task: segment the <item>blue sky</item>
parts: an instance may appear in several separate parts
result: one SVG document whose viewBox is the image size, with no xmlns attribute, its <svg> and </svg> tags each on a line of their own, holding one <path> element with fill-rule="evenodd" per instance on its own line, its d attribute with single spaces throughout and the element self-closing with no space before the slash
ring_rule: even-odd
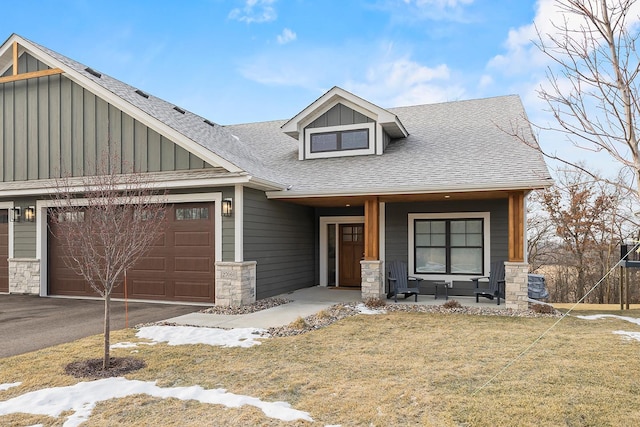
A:
<svg viewBox="0 0 640 427">
<path fill-rule="evenodd" d="M 291 118 L 331 87 L 338 85 L 382 107 L 390 107 L 514 94 L 520 94 L 532 122 L 548 121 L 535 91 L 544 78 L 545 61 L 532 45 L 534 20 L 544 28 L 554 13 L 552 0 L 204 0 L 179 1 L 115 0 L 107 2 L 88 0 L 66 0 L 48 1 L 24 0 L 3 5 L 2 24 L 6 38 L 13 32 L 218 123 L 227 124 Z M 580 157 L 556 136 L 542 137 L 541 143 L 573 158 Z"/>
</svg>

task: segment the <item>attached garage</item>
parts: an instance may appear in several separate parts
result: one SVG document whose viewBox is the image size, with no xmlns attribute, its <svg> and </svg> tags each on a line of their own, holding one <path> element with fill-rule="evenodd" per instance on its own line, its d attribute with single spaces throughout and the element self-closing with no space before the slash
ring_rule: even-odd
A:
<svg viewBox="0 0 640 427">
<path fill-rule="evenodd" d="M 0 209 L 0 292 L 9 292 L 8 279 L 8 259 L 9 255 L 8 246 L 8 209 Z"/>
<path fill-rule="evenodd" d="M 127 298 L 134 299 L 214 303 L 215 277 L 215 219 L 213 203 L 184 203 L 169 206 L 166 230 L 156 244 L 146 256 L 142 258 L 132 270 L 127 273 Z M 49 220 L 50 230 L 48 241 L 49 294 L 53 295 L 94 297 L 98 296 L 88 283 L 65 266 L 63 259 L 64 251 L 60 241 L 55 238 L 57 231 L 55 223 Z M 124 298 L 124 286 L 118 286 L 112 294 L 113 298 Z"/>
</svg>

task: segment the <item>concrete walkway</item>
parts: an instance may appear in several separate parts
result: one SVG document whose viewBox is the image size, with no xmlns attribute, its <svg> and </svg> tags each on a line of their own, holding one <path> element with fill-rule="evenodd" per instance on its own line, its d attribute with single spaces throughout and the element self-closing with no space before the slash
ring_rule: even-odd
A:
<svg viewBox="0 0 640 427">
<path fill-rule="evenodd" d="M 284 326 L 294 321 L 299 317 L 303 318 L 317 313 L 335 304 L 354 302 L 362 302 L 360 290 L 347 290 L 315 286 L 280 295 L 277 298 L 290 299 L 292 302 L 268 309 L 249 314 L 235 315 L 224 315 L 195 312 L 171 318 L 165 321 L 183 325 L 224 328 L 265 328 Z M 463 305 L 501 309 L 506 308 L 504 302 L 498 307 L 495 302 L 483 298 L 477 305 L 474 297 L 453 296 L 449 299 L 455 299 Z M 399 299 L 399 303 L 426 305 L 433 305 L 445 303 L 444 298 L 435 299 L 433 295 L 419 295 L 417 304 L 412 297 L 406 300 Z M 394 304 L 393 300 L 387 300 L 387 304 Z"/>
</svg>

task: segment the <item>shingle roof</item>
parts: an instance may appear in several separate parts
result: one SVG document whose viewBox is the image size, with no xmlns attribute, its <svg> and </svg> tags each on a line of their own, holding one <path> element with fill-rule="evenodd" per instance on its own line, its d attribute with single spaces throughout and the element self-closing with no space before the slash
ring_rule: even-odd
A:
<svg viewBox="0 0 640 427">
<path fill-rule="evenodd" d="M 229 130 L 252 149 L 263 153 L 261 159 L 267 167 L 278 171 L 285 183 L 292 186 L 287 195 L 392 193 L 404 192 L 424 192 L 535 188 L 550 184 L 550 176 L 541 153 L 506 133 L 516 124 L 527 130 L 529 138 L 533 140 L 523 107 L 517 95 L 387 109 L 397 115 L 410 133 L 409 137 L 393 141 L 386 149 L 385 154 L 324 159 L 297 160 L 298 141 L 282 133 L 280 126 L 286 121 L 277 121 L 227 126 Z"/>
<path fill-rule="evenodd" d="M 283 188 L 291 186 L 290 190 L 282 193 L 288 195 L 369 194 L 538 188 L 549 184 L 551 179 L 541 154 L 503 131 L 518 124 L 527 130 L 528 137 L 533 140 L 520 99 L 515 95 L 509 96 L 387 109 L 399 118 L 409 133 L 409 137 L 391 141 L 383 155 L 374 155 L 305 160 L 298 160 L 298 141 L 284 133 L 281 127 L 287 120 L 224 126 L 208 124 L 203 118 L 186 110 L 182 113 L 175 110 L 173 104 L 153 96 L 140 96 L 135 88 L 105 74 L 98 77 L 84 65 L 36 43 L 22 39 L 77 73 L 97 84 L 120 99 L 257 179 L 274 183 Z"/>
</svg>

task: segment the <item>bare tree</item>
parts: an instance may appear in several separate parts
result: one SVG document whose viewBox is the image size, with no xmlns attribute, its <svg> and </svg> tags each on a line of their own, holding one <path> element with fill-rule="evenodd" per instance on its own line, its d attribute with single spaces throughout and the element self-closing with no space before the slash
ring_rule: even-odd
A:
<svg viewBox="0 0 640 427">
<path fill-rule="evenodd" d="M 123 276 L 151 247 L 160 236 L 165 224 L 165 212 L 164 195 L 156 192 L 140 173 L 117 173 L 115 165 L 120 165 L 119 159 L 103 156 L 102 162 L 96 169 L 97 175 L 78 178 L 64 178 L 57 181 L 54 194 L 55 205 L 50 211 L 50 219 L 63 251 L 64 265 L 83 278 L 104 300 L 104 346 L 103 369 L 108 369 L 110 361 L 110 303 L 112 290 L 122 283 Z"/>
<path fill-rule="evenodd" d="M 637 198 L 640 187 L 640 151 L 636 129 L 638 121 L 640 94 L 638 84 L 638 77 L 640 70 L 640 57 L 635 47 L 639 36 L 636 0 L 557 0 L 557 6 L 565 19 L 560 23 L 553 23 L 554 33 L 542 33 L 538 30 L 538 48 L 554 62 L 547 72 L 549 87 L 539 89 L 539 96 L 546 101 L 558 125 L 550 128 L 563 132 L 575 145 L 593 151 L 607 153 L 623 166 L 632 169 L 634 176 L 632 187 Z M 586 167 L 548 153 L 544 153 L 549 157 L 562 161 L 591 174 Z"/>
</svg>

